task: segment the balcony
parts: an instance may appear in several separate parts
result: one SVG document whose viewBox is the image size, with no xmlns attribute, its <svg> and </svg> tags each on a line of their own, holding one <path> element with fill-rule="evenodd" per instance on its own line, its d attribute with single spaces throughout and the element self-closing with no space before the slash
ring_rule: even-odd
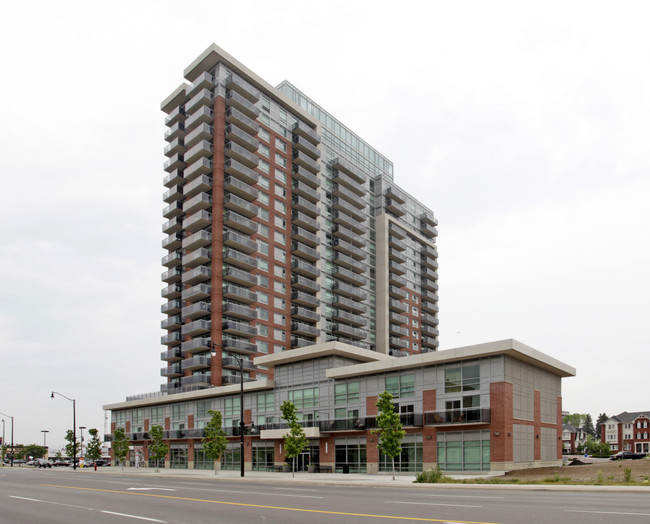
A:
<svg viewBox="0 0 650 524">
<path fill-rule="evenodd" d="M 252 135 L 257 135 L 260 127 L 258 123 L 237 109 L 230 107 L 226 112 L 226 120 L 229 124 L 233 124 Z"/>
<path fill-rule="evenodd" d="M 336 334 L 341 335 L 357 340 L 361 340 L 366 338 L 367 332 L 364 330 L 352 327 L 344 324 L 337 323 L 333 325 L 333 332 Z"/>
<path fill-rule="evenodd" d="M 422 235 L 428 238 L 434 238 L 437 236 L 438 232 L 436 228 L 434 227 L 429 226 L 423 223 L 420 223 L 420 227 L 419 230 Z"/>
<path fill-rule="evenodd" d="M 248 288 L 235 285 L 223 285 L 222 295 L 223 299 L 235 300 L 241 302 L 250 304 L 257 301 L 257 293 L 248 289 Z"/>
<path fill-rule="evenodd" d="M 207 387 L 211 385 L 211 381 L 210 374 L 206 373 L 196 373 L 190 376 L 181 377 L 181 385 L 184 386 L 205 386 Z"/>
<path fill-rule="evenodd" d="M 390 337 L 389 340 L 389 346 L 393 348 L 408 348 L 409 344 L 408 340 L 403 340 L 399 338 L 395 337 Z"/>
<path fill-rule="evenodd" d="M 173 378 L 178 377 L 183 375 L 180 364 L 176 363 L 162 368 L 160 372 L 161 376 L 169 378 Z"/>
<path fill-rule="evenodd" d="M 400 264 L 404 264 L 406 262 L 406 258 L 404 254 L 401 252 L 395 249 L 391 248 L 389 248 L 389 259 L 395 262 Z"/>
<path fill-rule="evenodd" d="M 243 337 L 253 337 L 257 336 L 257 327 L 246 323 L 233 321 L 224 321 L 222 325 L 223 332 L 226 333 Z"/>
<path fill-rule="evenodd" d="M 392 222 L 389 222 L 389 234 L 397 238 L 397 239 L 404 240 L 406 237 L 406 232 L 401 228 L 397 226 Z"/>
<path fill-rule="evenodd" d="M 421 272 L 422 276 L 427 278 L 434 279 L 434 280 L 438 279 L 438 274 L 436 270 L 435 269 L 431 269 L 425 266 L 422 266 Z"/>
<path fill-rule="evenodd" d="M 404 277 L 400 276 L 393 272 L 389 272 L 389 283 L 394 285 L 398 287 L 404 287 L 407 285 L 407 281 Z"/>
<path fill-rule="evenodd" d="M 205 301 L 202 301 L 186 306 L 182 309 L 182 314 L 183 318 L 192 320 L 210 315 L 211 311 L 211 304 Z"/>
<path fill-rule="evenodd" d="M 310 217 L 305 214 L 295 210 L 292 211 L 291 220 L 292 225 L 300 226 L 312 232 L 318 232 L 320 228 L 318 221 Z"/>
<path fill-rule="evenodd" d="M 299 121 L 292 127 L 292 132 L 293 134 L 304 138 L 308 140 L 313 144 L 317 146 L 321 139 L 321 138 L 317 131 L 303 122 Z"/>
<path fill-rule="evenodd" d="M 389 246 L 395 250 L 399 251 L 403 251 L 402 252 L 406 250 L 406 244 L 402 241 L 397 238 L 397 237 L 390 235 L 389 238 Z"/>
<path fill-rule="evenodd" d="M 424 301 L 424 299 L 421 303 L 421 309 L 424 311 L 431 313 L 437 313 L 439 310 L 439 308 L 434 301 Z"/>
<path fill-rule="evenodd" d="M 257 233 L 258 229 L 258 223 L 254 222 L 247 218 L 232 211 L 226 211 L 223 216 L 223 224 L 227 226 L 237 230 L 243 233 L 250 235 Z"/>
<path fill-rule="evenodd" d="M 181 345 L 182 338 L 180 332 L 176 331 L 175 332 L 169 333 L 161 337 L 161 344 L 171 346 Z"/>
<path fill-rule="evenodd" d="M 254 87 L 250 84 L 243 80 L 231 74 L 227 79 L 226 83 L 226 87 L 231 90 L 235 91 L 251 102 L 254 103 L 258 102 L 260 97 L 260 93 L 258 89 Z"/>
<path fill-rule="evenodd" d="M 396 312 L 390 312 L 389 314 L 389 318 L 391 321 L 401 325 L 405 324 L 409 325 L 409 317 Z"/>
<path fill-rule="evenodd" d="M 362 260 L 366 258 L 366 254 L 364 251 L 360 251 L 358 247 L 340 238 L 335 238 L 333 241 L 333 249 L 337 251 L 337 252 L 341 252 L 357 260 Z"/>
<path fill-rule="evenodd" d="M 317 189 L 320 185 L 320 181 L 317 175 L 314 174 L 310 171 L 298 165 L 294 165 L 292 169 L 292 179 L 297 180 L 315 189 Z"/>
<path fill-rule="evenodd" d="M 293 259 L 291 266 L 292 273 L 302 275 L 311 278 L 316 279 L 320 274 L 320 270 L 314 265 L 302 260 L 298 259 Z"/>
<path fill-rule="evenodd" d="M 389 307 L 391 311 L 399 312 L 403 313 L 407 311 L 408 309 L 408 304 L 400 302 L 399 300 L 391 299 L 389 302 Z"/>
<path fill-rule="evenodd" d="M 316 160 L 321 157 L 321 151 L 313 144 L 309 140 L 297 135 L 293 135 L 293 150 L 301 151 Z"/>
<path fill-rule="evenodd" d="M 293 150 L 293 164 L 304 168 L 316 174 L 320 172 L 319 162 L 315 160 L 308 155 L 303 152 L 298 150 Z"/>
<path fill-rule="evenodd" d="M 406 274 L 406 270 L 405 266 L 401 263 L 397 263 L 393 261 L 389 261 L 389 271 L 394 274 L 398 275 L 402 275 Z"/>
<path fill-rule="evenodd" d="M 320 321 L 321 315 L 316 312 L 312 310 L 297 306 L 292 306 L 291 311 L 291 315 L 292 319 L 301 320 L 303 321 L 314 322 L 314 323 Z"/>
<path fill-rule="evenodd" d="M 354 192 L 347 189 L 342 185 L 337 184 L 333 192 L 333 195 L 340 198 L 344 200 L 353 206 L 359 209 L 364 209 L 367 204 L 364 197 L 359 195 Z"/>
<path fill-rule="evenodd" d="M 332 318 L 335 320 L 350 324 L 355 327 L 361 327 L 367 325 L 367 319 L 358 315 L 352 314 L 342 310 L 336 310 Z"/>
<path fill-rule="evenodd" d="M 191 148 L 201 141 L 204 140 L 208 141 L 212 141 L 213 137 L 213 129 L 211 125 L 206 123 L 203 123 L 192 130 L 185 138 L 185 145 L 187 148 Z"/>
<path fill-rule="evenodd" d="M 237 144 L 238 143 L 228 141 L 226 142 L 224 151 L 226 156 L 244 165 L 249 168 L 256 168 L 259 162 L 259 158 L 256 155 L 245 148 Z"/>
<path fill-rule="evenodd" d="M 210 232 L 202 230 L 184 238 L 182 243 L 182 247 L 188 251 L 192 251 L 197 249 L 203 247 L 210 245 L 212 241 L 212 236 Z"/>
<path fill-rule="evenodd" d="M 431 300 L 436 302 L 438 301 L 438 297 L 437 293 L 434 292 L 429 290 L 422 290 L 421 294 L 422 298 L 430 299 Z"/>
<path fill-rule="evenodd" d="M 168 330 L 176 330 L 180 328 L 182 324 L 182 320 L 180 315 L 173 315 L 161 321 L 161 328 Z"/>
<path fill-rule="evenodd" d="M 210 333 L 211 326 L 211 322 L 209 320 L 205 320 L 199 319 L 183 325 L 181 330 L 182 336 L 192 336 L 192 337 L 201 335 L 205 333 Z"/>
<path fill-rule="evenodd" d="M 164 186 L 169 188 L 177 184 L 181 184 L 184 180 L 184 174 L 183 170 L 176 169 L 164 177 Z"/>
<path fill-rule="evenodd" d="M 231 249 L 226 249 L 223 253 L 223 261 L 227 263 L 231 264 L 250 271 L 258 268 L 258 259 Z"/>
<path fill-rule="evenodd" d="M 356 168 L 349 162 L 343 158 L 339 157 L 331 161 L 330 165 L 334 169 L 347 175 L 355 180 L 359 184 L 366 184 L 366 176 L 358 172 Z"/>
<path fill-rule="evenodd" d="M 437 328 L 427 325 L 422 325 L 421 330 L 423 336 L 436 337 L 439 335 L 439 331 Z"/>
<path fill-rule="evenodd" d="M 185 301 L 192 302 L 192 303 L 210 298 L 211 294 L 211 286 L 206 284 L 198 284 L 190 288 L 183 290 L 182 295 L 182 299 Z"/>
<path fill-rule="evenodd" d="M 193 285 L 210 280 L 211 276 L 211 271 L 209 267 L 205 266 L 200 266 L 185 272 L 182 276 L 182 280 L 183 284 Z"/>
<path fill-rule="evenodd" d="M 439 285 L 434 281 L 430 279 L 421 278 L 421 287 L 424 289 L 436 292 L 439 288 Z"/>
<path fill-rule="evenodd" d="M 237 339 L 229 338 L 223 338 L 222 343 L 223 347 L 231 351 L 236 352 L 251 354 L 258 353 L 256 344 L 241 340 Z"/>
<path fill-rule="evenodd" d="M 207 175 L 201 175 L 185 185 L 183 191 L 185 198 L 188 199 L 193 197 L 202 192 L 209 193 L 211 192 L 213 183 L 211 177 Z"/>
<path fill-rule="evenodd" d="M 203 88 L 185 104 L 185 109 L 188 114 L 193 112 L 199 109 L 203 106 L 211 107 L 213 103 L 214 96 L 210 90 Z"/>
<path fill-rule="evenodd" d="M 183 224 L 184 229 L 193 233 L 205 229 L 211 225 L 212 221 L 212 214 L 205 210 L 201 210 L 184 219 Z"/>
<path fill-rule="evenodd" d="M 428 348 L 437 349 L 439 345 L 439 341 L 431 337 L 422 337 L 421 342 L 422 346 Z"/>
<path fill-rule="evenodd" d="M 365 264 L 360 263 L 359 261 L 349 256 L 339 252 L 337 252 L 333 261 L 336 264 L 357 273 L 364 273 L 366 270 Z"/>
<path fill-rule="evenodd" d="M 175 314 L 181 311 L 182 305 L 182 300 L 171 300 L 161 306 L 161 312 L 164 314 Z"/>
<path fill-rule="evenodd" d="M 299 336 L 294 336 L 296 337 L 291 337 L 291 347 L 292 349 L 314 345 L 315 341 L 312 339 L 307 338 Z"/>
<path fill-rule="evenodd" d="M 171 234 L 180 232 L 182 229 L 182 220 L 180 217 L 176 217 L 169 220 L 163 225 L 162 230 L 163 234 Z"/>
<path fill-rule="evenodd" d="M 195 353 L 204 352 L 211 349 L 211 343 L 210 338 L 204 337 L 196 338 L 189 341 L 183 342 L 181 346 L 181 350 L 185 353 L 189 353 L 191 354 Z"/>
<path fill-rule="evenodd" d="M 309 324 L 301 322 L 291 322 L 291 330 L 292 334 L 315 338 L 320 335 L 320 329 L 317 328 Z"/>
<path fill-rule="evenodd" d="M 212 107 L 202 106 L 186 119 L 185 124 L 185 129 L 187 133 L 191 132 L 197 126 L 204 123 L 208 123 L 211 124 L 214 120 L 214 113 Z"/>
<path fill-rule="evenodd" d="M 180 361 L 183 357 L 182 351 L 180 347 L 174 347 L 166 351 L 161 352 L 161 360 L 165 361 L 172 362 Z"/>
<path fill-rule="evenodd" d="M 404 290 L 390 284 L 389 289 L 389 293 L 392 298 L 397 299 L 404 299 L 406 298 L 408 294 L 406 290 Z"/>
<path fill-rule="evenodd" d="M 344 268 L 337 265 L 333 274 L 333 276 L 350 284 L 356 286 L 363 286 L 367 284 L 367 278 L 360 274 Z"/>
<path fill-rule="evenodd" d="M 232 176 L 224 177 L 224 189 L 229 192 L 251 202 L 257 199 L 259 194 L 258 190 L 250 185 L 246 182 L 243 182 Z"/>
<path fill-rule="evenodd" d="M 206 193 L 201 193 L 188 200 L 183 203 L 183 212 L 190 215 L 202 209 L 207 210 L 211 209 L 212 205 L 212 199 L 210 195 Z"/>
<path fill-rule="evenodd" d="M 182 259 L 182 262 L 186 269 L 196 267 L 202 265 L 208 264 L 211 260 L 211 251 L 205 248 L 201 248 L 195 251 L 187 253 Z"/>
<path fill-rule="evenodd" d="M 190 181 L 201 175 L 211 175 L 213 171 L 213 165 L 212 160 L 205 158 L 200 158 L 195 162 L 190 165 L 184 170 L 183 175 L 185 180 L 189 182 Z"/>
<path fill-rule="evenodd" d="M 192 84 L 192 86 L 188 94 L 192 95 L 200 89 L 204 88 L 210 90 L 214 87 L 214 76 L 207 72 L 203 72 Z"/>
<path fill-rule="evenodd" d="M 306 199 L 295 194 L 292 199 L 292 208 L 298 211 L 302 212 L 313 218 L 319 217 L 320 213 L 318 206 Z"/>
<path fill-rule="evenodd" d="M 319 299 L 315 296 L 298 290 L 293 290 L 291 294 L 291 301 L 293 306 L 295 304 L 310 307 L 317 307 L 320 303 Z"/>
<path fill-rule="evenodd" d="M 485 424 L 491 422 L 491 412 L 490 408 L 466 408 L 462 409 L 447 410 L 424 413 L 424 424 L 428 426 L 431 425 L 446 425 L 469 424 Z"/>
<path fill-rule="evenodd" d="M 226 231 L 223 235 L 223 245 L 231 247 L 235 249 L 249 254 L 253 253 L 257 251 L 257 242 L 246 237 L 240 234 L 230 231 Z"/>
<path fill-rule="evenodd" d="M 406 204 L 406 199 L 405 195 L 394 187 L 387 187 L 384 194 L 388 198 L 394 201 L 399 204 L 403 205 Z"/>
<path fill-rule="evenodd" d="M 351 230 L 340 224 L 335 224 L 333 230 L 333 234 L 336 238 L 340 238 L 346 241 L 351 243 L 360 248 L 366 246 L 366 238 L 355 233 Z"/>
<path fill-rule="evenodd" d="M 226 369 L 233 369 L 238 370 L 240 369 L 240 365 L 239 361 L 235 358 L 231 357 L 222 357 L 222 367 Z M 254 371 L 258 369 L 252 361 L 242 358 L 241 361 L 242 362 L 244 371 Z M 240 383 L 238 376 L 234 377 L 237 379 L 236 383 Z"/>
<path fill-rule="evenodd" d="M 177 185 L 172 187 L 167 191 L 163 195 L 163 202 L 170 203 L 181 199 L 184 197 L 183 190 L 184 189 Z"/>
<path fill-rule="evenodd" d="M 397 326 L 399 325 L 394 324 L 390 323 L 392 324 L 389 324 L 389 331 L 390 335 L 396 336 L 398 337 L 403 336 L 407 336 L 410 334 L 410 330 L 408 328 Z"/>
<path fill-rule="evenodd" d="M 162 248 L 171 251 L 175 251 L 181 247 L 182 235 L 181 233 L 177 233 L 167 236 L 162 242 Z"/>
<path fill-rule="evenodd" d="M 307 246 L 300 242 L 296 241 L 291 243 L 292 255 L 298 256 L 307 260 L 314 261 L 318 260 L 321 257 L 318 251 L 312 248 Z"/>
<path fill-rule="evenodd" d="M 312 188 L 306 184 L 302 183 L 299 181 L 294 180 L 292 188 L 292 194 L 297 195 L 303 197 L 311 202 L 316 203 L 321 199 L 317 190 Z"/>
<path fill-rule="evenodd" d="M 258 281 L 257 276 L 250 273 L 246 271 L 241 270 L 231 266 L 226 266 L 228 267 L 223 268 L 223 280 L 229 281 L 241 285 L 245 286 L 250 287 L 257 285 Z"/>
<path fill-rule="evenodd" d="M 257 320 L 257 311 L 247 306 L 231 303 L 224 303 L 223 306 L 222 312 L 224 316 L 246 320 Z"/>
<path fill-rule="evenodd" d="M 421 317 L 421 321 L 423 324 L 427 324 L 432 326 L 436 326 L 440 323 L 437 317 L 433 315 L 426 313 L 422 313 Z"/>
<path fill-rule="evenodd" d="M 320 285 L 315 281 L 305 277 L 298 275 L 294 274 L 291 278 L 291 285 L 292 289 L 296 289 L 314 294 L 320 291 Z"/>
<path fill-rule="evenodd" d="M 388 198 L 387 197 L 386 202 L 386 211 L 390 211 L 394 215 L 400 217 L 406 214 L 406 207 L 402 204 Z"/>
<path fill-rule="evenodd" d="M 169 219 L 180 216 L 183 212 L 182 208 L 182 204 L 177 201 L 170 204 L 163 209 L 163 217 Z"/>
<path fill-rule="evenodd" d="M 425 224 L 431 227 L 435 227 L 438 225 L 438 221 L 433 215 L 426 212 L 424 212 L 419 215 L 420 222 Z"/>
<path fill-rule="evenodd" d="M 226 102 L 227 106 L 236 108 L 250 118 L 255 119 L 259 116 L 260 110 L 253 103 L 236 91 L 232 90 L 228 90 L 226 94 Z"/>
<path fill-rule="evenodd" d="M 333 304 L 334 306 L 351 312 L 357 314 L 363 314 L 367 313 L 367 306 L 360 302 L 357 302 L 341 295 L 336 295 Z"/>
<path fill-rule="evenodd" d="M 183 360 L 181 363 L 181 368 L 183 371 L 188 370 L 196 370 L 210 368 L 210 363 L 211 359 L 210 356 L 197 355 L 188 359 Z"/>
<path fill-rule="evenodd" d="M 299 227 L 293 227 L 291 236 L 292 240 L 302 242 L 312 247 L 316 247 L 320 244 L 320 240 L 318 236 L 306 230 Z"/>
<path fill-rule="evenodd" d="M 224 197 L 224 207 L 231 210 L 236 212 L 248 218 L 252 218 L 258 215 L 259 208 L 254 204 L 252 204 L 246 200 L 239 197 L 233 194 L 226 194 Z"/>
<path fill-rule="evenodd" d="M 171 126 L 164 134 L 164 138 L 167 142 L 171 142 L 177 138 L 185 136 L 186 132 L 185 129 L 184 122 L 178 121 Z"/>
<path fill-rule="evenodd" d="M 161 294 L 162 297 L 170 300 L 178 298 L 181 296 L 181 284 L 176 283 L 162 289 Z"/>
<path fill-rule="evenodd" d="M 359 221 L 344 213 L 338 211 L 334 211 L 332 218 L 335 223 L 340 224 L 348 228 L 359 235 L 363 235 L 366 233 L 365 218 L 363 221 Z"/>
<path fill-rule="evenodd" d="M 238 160 L 241 158 L 231 158 L 225 160 L 224 167 L 225 172 L 238 179 L 250 185 L 256 184 L 259 180 L 259 175 L 246 165 Z M 248 151 L 231 143 L 231 149 L 225 152 L 233 151 L 234 146 L 249 154 Z M 248 165 L 253 164 L 250 161 Z"/>
<path fill-rule="evenodd" d="M 363 301 L 367 299 L 367 294 L 365 291 L 341 282 L 335 282 L 335 285 L 332 291 L 338 295 L 342 295 L 357 301 Z"/>
<path fill-rule="evenodd" d="M 179 106 L 174 109 L 166 116 L 165 121 L 165 125 L 170 126 L 170 127 L 177 123 L 185 120 L 185 111 Z"/>
<path fill-rule="evenodd" d="M 425 244 L 423 249 L 421 253 L 424 256 L 429 256 L 435 258 L 433 259 L 437 259 L 438 255 L 438 252 L 436 247 L 432 245 L 427 245 Z"/>
<path fill-rule="evenodd" d="M 181 281 L 181 271 L 179 267 L 170 269 L 162 274 L 161 279 L 164 283 L 171 284 L 176 283 Z"/>
<path fill-rule="evenodd" d="M 222 375 L 222 382 L 224 385 L 231 384 L 240 384 L 241 380 L 239 375 Z M 243 381 L 245 383 L 254 381 L 255 379 L 247 377 L 244 377 Z M 233 428 L 233 435 L 239 435 L 238 428 Z"/>
<path fill-rule="evenodd" d="M 204 140 L 197 144 L 187 151 L 185 155 L 185 159 L 186 165 L 192 164 L 201 158 L 208 158 L 212 156 L 213 148 L 212 143 Z"/>
<path fill-rule="evenodd" d="M 335 197 L 332 200 L 332 205 L 334 210 L 342 212 L 350 216 L 357 222 L 362 223 L 365 225 L 366 217 L 362 210 L 358 209 L 346 200 Z"/>
<path fill-rule="evenodd" d="M 355 178 L 349 176 L 341 171 L 335 171 L 333 181 L 337 184 L 341 186 L 345 186 L 346 188 L 362 197 L 366 194 L 366 189 L 364 185 L 359 183 Z"/>
</svg>

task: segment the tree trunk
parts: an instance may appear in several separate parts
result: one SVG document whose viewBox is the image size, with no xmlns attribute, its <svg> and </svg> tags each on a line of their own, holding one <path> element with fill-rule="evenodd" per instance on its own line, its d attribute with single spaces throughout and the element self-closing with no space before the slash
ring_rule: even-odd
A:
<svg viewBox="0 0 650 524">
<path fill-rule="evenodd" d="M 392 480 L 395 480 L 395 464 L 394 457 L 392 457 Z"/>
<path fill-rule="evenodd" d="M 292 478 L 295 478 L 295 467 L 296 457 L 293 457 L 292 462 Z"/>
</svg>

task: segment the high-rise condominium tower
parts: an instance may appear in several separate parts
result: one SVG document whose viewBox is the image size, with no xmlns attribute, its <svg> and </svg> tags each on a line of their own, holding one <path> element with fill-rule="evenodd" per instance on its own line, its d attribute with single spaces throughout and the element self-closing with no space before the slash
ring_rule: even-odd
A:
<svg viewBox="0 0 650 524">
<path fill-rule="evenodd" d="M 273 87 L 214 44 L 185 69 L 185 82 L 161 104 L 166 116 L 164 235 L 163 248 L 169 252 L 163 259 L 163 330 L 163 376 L 169 380 L 161 388 L 168 393 L 239 382 L 239 364 L 233 353 L 244 360 L 244 380 L 272 377 L 273 370 L 254 367 L 251 357 L 336 340 L 382 353 L 397 355 L 430 351 L 438 349 L 436 220 L 431 211 L 394 184 L 392 163 L 288 82 Z"/>
</svg>

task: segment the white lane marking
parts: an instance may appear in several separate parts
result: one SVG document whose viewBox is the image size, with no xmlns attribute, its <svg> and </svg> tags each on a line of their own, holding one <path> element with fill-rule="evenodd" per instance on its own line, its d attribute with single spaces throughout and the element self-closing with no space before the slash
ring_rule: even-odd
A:
<svg viewBox="0 0 650 524">
<path fill-rule="evenodd" d="M 310 492 L 318 492 L 321 490 L 315 489 L 300 489 L 289 487 L 278 487 L 273 489 L 278 490 L 286 490 Z"/>
<path fill-rule="evenodd" d="M 268 496 L 275 497 L 283 497 L 306 498 L 321 499 L 326 498 L 322 496 L 304 495 L 300 495 L 283 493 L 259 492 L 248 491 L 243 492 L 240 490 L 229 490 L 209 488 L 191 488 L 195 491 L 200 491 L 214 493 L 231 493 L 243 495 L 246 494 L 252 494 Z"/>
<path fill-rule="evenodd" d="M 404 501 L 383 501 L 386 503 L 404 504 L 415 505 L 421 505 L 440 506 L 455 507 L 478 508 L 483 508 L 483 506 L 469 505 L 450 504 L 438 503 L 413 502 Z"/>
<path fill-rule="evenodd" d="M 21 499 L 24 500 L 38 502 L 55 505 L 60 506 L 82 509 L 93 511 L 93 508 L 63 503 L 38 499 L 33 499 L 24 497 L 14 496 L 9 495 L 9 498 Z"/>
<path fill-rule="evenodd" d="M 127 490 L 134 490 L 143 491 L 154 490 L 171 491 L 175 491 L 177 490 L 171 488 L 151 487 L 141 487 L 143 488 L 129 487 L 131 488 L 127 488 Z"/>
<path fill-rule="evenodd" d="M 645 513 L 623 512 L 614 512 L 587 510 L 565 510 L 565 512 L 584 513 L 598 514 L 619 515 L 642 516 L 650 516 L 650 513 Z"/>
<path fill-rule="evenodd" d="M 43 502 L 42 500 L 30 498 L 23 497 L 17 496 L 9 496 L 9 498 L 19 499 L 22 500 L 38 502 Z"/>
<path fill-rule="evenodd" d="M 102 511 L 102 513 L 119 516 L 131 518 L 148 521 L 161 523 L 165 523 L 166 524 L 166 521 L 150 518 L 134 515 L 127 514 L 108 511 Z"/>
<path fill-rule="evenodd" d="M 428 494 L 419 498 L 436 498 L 434 497 L 443 498 L 458 498 L 481 499 L 485 499 L 489 500 L 493 499 L 497 499 L 501 500 L 506 498 L 505 497 L 495 496 L 480 496 L 454 495 L 432 494 Z"/>
</svg>

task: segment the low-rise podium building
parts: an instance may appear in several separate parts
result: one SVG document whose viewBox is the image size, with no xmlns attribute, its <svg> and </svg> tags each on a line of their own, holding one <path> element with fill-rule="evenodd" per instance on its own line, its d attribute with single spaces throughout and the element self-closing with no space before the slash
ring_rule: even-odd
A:
<svg viewBox="0 0 650 524">
<path fill-rule="evenodd" d="M 377 437 L 370 432 L 376 425 L 378 395 L 387 390 L 393 395 L 406 433 L 396 465 L 398 471 L 414 472 L 438 465 L 446 471 L 495 471 L 560 464 L 562 459 L 562 378 L 575 376 L 575 369 L 513 339 L 399 358 L 333 341 L 255 358 L 255 364 L 273 369 L 275 378 L 244 383 L 245 467 L 249 470 L 265 470 L 280 466 L 284 462 L 283 437 L 288 428 L 280 417 L 280 406 L 285 399 L 295 403 L 310 445 L 298 459 L 298 469 L 306 470 L 309 463 L 327 471 L 376 473 L 391 470 L 390 460 L 378 452 Z M 236 384 L 174 394 L 160 393 L 105 406 L 111 413 L 111 434 L 118 427 L 124 428 L 132 445 L 130 461 L 134 465 L 148 462 L 149 429 L 156 424 L 163 427 L 170 450 L 164 467 L 179 468 L 213 468 L 203 453 L 203 428 L 209 419 L 208 410 L 220 410 L 230 442 L 221 464 L 223 469 L 239 469 L 239 440 L 240 386 Z"/>
</svg>

